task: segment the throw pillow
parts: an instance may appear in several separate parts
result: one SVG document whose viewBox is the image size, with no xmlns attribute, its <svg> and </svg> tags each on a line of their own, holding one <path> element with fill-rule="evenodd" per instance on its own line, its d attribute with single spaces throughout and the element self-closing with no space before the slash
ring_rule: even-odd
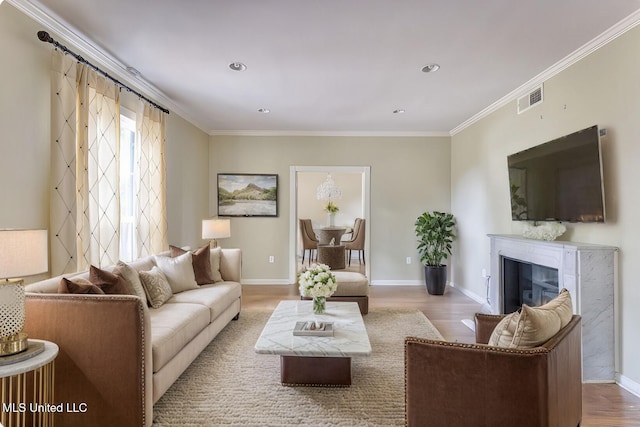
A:
<svg viewBox="0 0 640 427">
<path fill-rule="evenodd" d="M 120 276 L 124 278 L 130 294 L 138 296 L 145 304 L 147 303 L 145 291 L 139 276 L 139 272 L 129 265 L 119 260 L 116 266 L 113 271 L 113 273 Z"/>
<path fill-rule="evenodd" d="M 563 288 L 558 295 L 558 296 L 553 299 L 547 303 L 537 308 L 541 310 L 550 310 L 554 311 L 559 315 L 561 322 L 561 328 L 565 327 L 571 320 L 573 314 L 573 310 L 571 297 L 569 291 L 565 288 Z"/>
<path fill-rule="evenodd" d="M 196 283 L 200 285 L 210 284 L 214 282 L 212 275 L 211 262 L 211 258 L 209 252 L 209 244 L 205 245 L 192 253 L 192 262 Z M 188 251 L 172 245 L 170 245 L 170 257 L 176 257 L 182 255 Z"/>
<path fill-rule="evenodd" d="M 539 307 L 530 307 L 524 304 L 521 311 L 515 333 L 510 348 L 531 348 L 541 345 L 561 330 L 560 316 L 557 312 L 538 308 Z"/>
<path fill-rule="evenodd" d="M 147 299 L 152 308 L 159 308 L 172 297 L 172 291 L 165 275 L 157 266 L 154 266 L 151 271 L 140 271 L 139 276 L 147 297 Z"/>
<path fill-rule="evenodd" d="M 89 281 L 100 288 L 105 294 L 130 294 L 129 289 L 124 278 L 120 276 L 107 271 L 103 270 L 91 265 L 90 270 Z"/>
<path fill-rule="evenodd" d="M 211 265 L 212 275 L 214 282 L 215 283 L 224 281 L 220 272 L 220 264 L 221 260 L 222 252 L 221 248 L 217 247 L 211 249 L 210 252 Z"/>
<path fill-rule="evenodd" d="M 488 342 L 488 345 L 502 347 L 509 347 L 513 340 L 514 335 L 519 318 L 520 312 L 514 312 L 507 315 L 497 324 L 492 333 Z"/>
<path fill-rule="evenodd" d="M 198 288 L 192 264 L 192 256 L 191 252 L 187 252 L 174 258 L 163 256 L 156 256 L 154 257 L 156 264 L 165 275 L 171 287 L 173 293 L 177 293 L 188 290 Z"/>
<path fill-rule="evenodd" d="M 530 307 L 524 304 L 520 312 L 511 313 L 501 320 L 493 331 L 488 344 L 494 346 L 514 348 L 529 348 L 541 345 L 557 333 L 570 322 L 573 312 L 570 294 L 566 289 L 562 289 L 556 298 L 541 306 L 535 307 Z"/>
<path fill-rule="evenodd" d="M 58 293 L 79 294 L 104 294 L 104 292 L 97 286 L 93 284 L 89 281 L 85 279 L 77 279 L 71 280 L 66 278 L 62 278 L 59 284 Z"/>
</svg>

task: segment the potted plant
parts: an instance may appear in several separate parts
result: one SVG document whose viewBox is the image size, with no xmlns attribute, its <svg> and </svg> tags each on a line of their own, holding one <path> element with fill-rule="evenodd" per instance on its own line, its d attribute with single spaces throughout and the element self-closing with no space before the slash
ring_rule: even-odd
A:
<svg viewBox="0 0 640 427">
<path fill-rule="evenodd" d="M 447 272 L 446 267 L 443 263 L 451 253 L 452 242 L 455 237 L 454 230 L 455 223 L 453 214 L 436 211 L 425 212 L 418 217 L 415 223 L 415 232 L 418 239 L 418 244 L 417 248 L 419 253 L 421 262 L 424 264 L 426 286 L 429 294 L 436 295 L 443 295 L 446 286 Z"/>
</svg>

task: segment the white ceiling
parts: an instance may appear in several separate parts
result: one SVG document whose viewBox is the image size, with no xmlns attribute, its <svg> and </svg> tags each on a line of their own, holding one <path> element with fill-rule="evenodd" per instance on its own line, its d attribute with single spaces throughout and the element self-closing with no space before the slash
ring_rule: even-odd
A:
<svg viewBox="0 0 640 427">
<path fill-rule="evenodd" d="M 126 80 L 155 89 L 153 97 L 209 133 L 288 133 L 449 134 L 485 110 L 521 94 L 554 71 L 637 22 L 640 0 L 482 0 L 133 0 L 8 0 L 15 4 L 28 4 L 44 11 L 52 38 L 60 40 L 56 28 L 85 41 L 124 67 L 131 66 L 140 71 L 143 82 L 125 75 Z M 435 61 L 442 68 L 435 74 L 421 73 L 422 66 Z M 227 65 L 238 60 L 248 66 L 245 72 L 233 72 Z M 269 108 L 270 114 L 259 114 L 258 108 Z M 405 109 L 405 114 L 392 114 L 394 109 Z"/>
</svg>

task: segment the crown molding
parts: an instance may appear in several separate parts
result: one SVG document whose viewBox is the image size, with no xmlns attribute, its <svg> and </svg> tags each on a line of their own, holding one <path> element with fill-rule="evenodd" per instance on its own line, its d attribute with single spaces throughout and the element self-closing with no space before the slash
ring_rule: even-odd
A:
<svg viewBox="0 0 640 427">
<path fill-rule="evenodd" d="M 551 78 L 622 35 L 640 24 L 640 9 L 617 23 L 604 32 L 569 55 L 555 64 L 545 70 L 527 82 L 498 100 L 462 123 L 450 131 L 450 136 L 453 136 L 511 102 Z"/>
<path fill-rule="evenodd" d="M 78 54 L 90 57 L 98 67 L 109 73 L 117 76 L 123 82 L 152 99 L 159 104 L 183 117 L 205 132 L 206 127 L 191 119 L 184 109 L 179 106 L 159 89 L 141 77 L 134 77 L 126 70 L 127 66 L 98 47 L 90 43 L 90 38 L 71 26 L 50 10 L 38 2 L 30 0 L 5 0 L 21 12 L 43 26 L 60 38 L 71 45 L 75 49 L 79 50 Z"/>
<path fill-rule="evenodd" d="M 211 130 L 208 135 L 215 136 L 311 136 L 315 137 L 319 136 L 328 137 L 450 137 L 450 133 L 446 131 L 436 132 L 400 131 L 313 131 L 279 130 Z"/>
</svg>

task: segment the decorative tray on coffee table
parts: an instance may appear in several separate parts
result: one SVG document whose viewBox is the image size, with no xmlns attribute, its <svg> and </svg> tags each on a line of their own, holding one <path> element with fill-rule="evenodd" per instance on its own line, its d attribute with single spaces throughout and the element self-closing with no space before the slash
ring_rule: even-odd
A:
<svg viewBox="0 0 640 427">
<path fill-rule="evenodd" d="M 333 336 L 334 329 L 333 328 L 333 323 L 326 322 L 304 321 L 297 321 L 293 333 L 294 336 Z"/>
</svg>

